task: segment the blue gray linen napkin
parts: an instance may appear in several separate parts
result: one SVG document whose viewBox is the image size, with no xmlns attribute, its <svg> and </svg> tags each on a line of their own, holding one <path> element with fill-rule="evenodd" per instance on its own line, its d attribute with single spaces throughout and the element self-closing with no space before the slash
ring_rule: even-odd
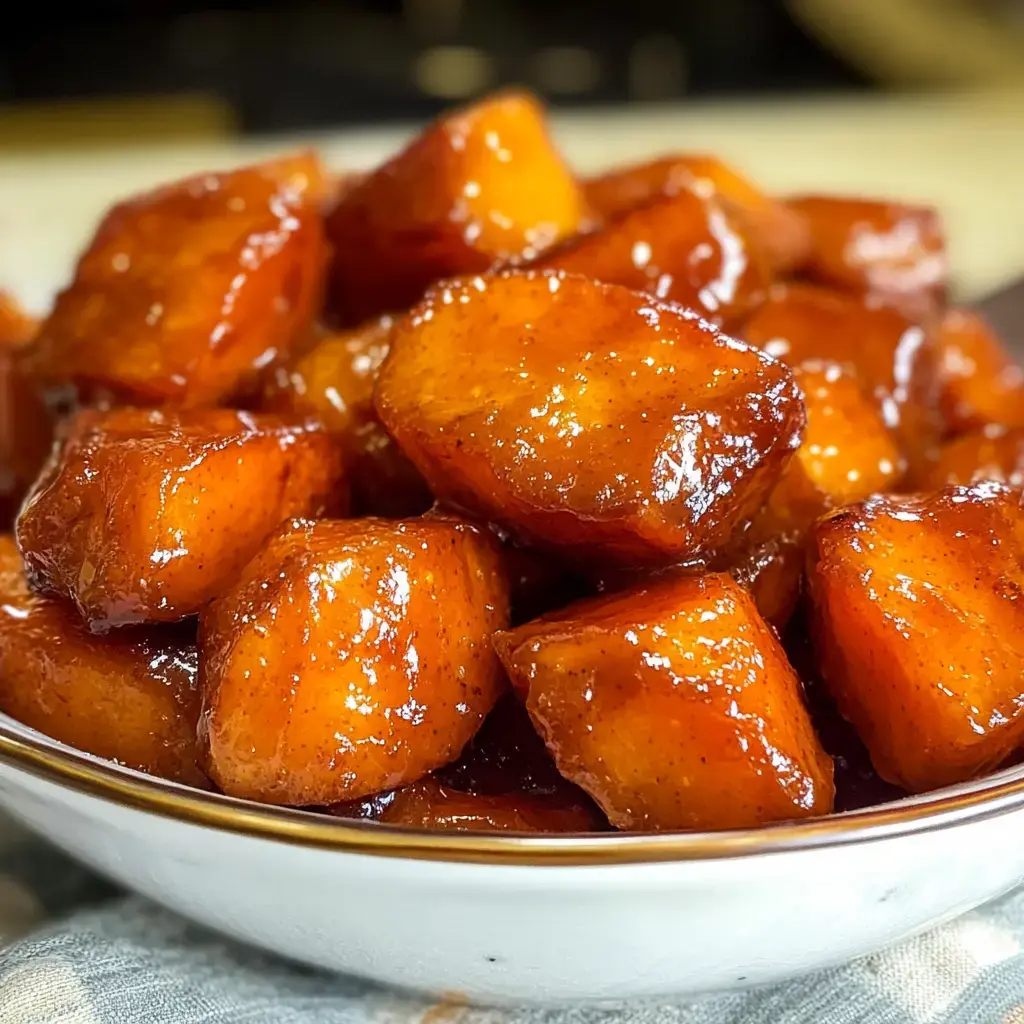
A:
<svg viewBox="0 0 1024 1024">
<path fill-rule="evenodd" d="M 138 897 L 125 896 L 43 844 L 0 821 L 0 1024 L 671 1024 L 1024 1024 L 1024 889 L 893 950 L 795 982 L 756 991 L 668 1005 L 642 1005 L 612 1009 L 478 1009 L 392 992 L 365 982 L 304 969 L 220 938 Z"/>
</svg>

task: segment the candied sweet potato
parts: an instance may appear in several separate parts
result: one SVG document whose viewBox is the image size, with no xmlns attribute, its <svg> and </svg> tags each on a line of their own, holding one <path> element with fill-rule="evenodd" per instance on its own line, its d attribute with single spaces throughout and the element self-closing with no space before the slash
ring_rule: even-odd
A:
<svg viewBox="0 0 1024 1024">
<path fill-rule="evenodd" d="M 1016 488 L 1024 487 L 1024 427 L 1004 427 L 992 424 L 979 430 L 966 434 L 947 443 L 940 450 L 936 460 L 920 478 L 920 485 L 923 490 L 939 489 L 947 484 L 969 485 L 989 480 L 1005 483 Z"/>
<path fill-rule="evenodd" d="M 941 299 L 945 294 L 948 276 L 948 262 L 941 220 L 935 208 L 872 199 L 810 195 L 790 199 L 788 207 L 805 217 L 811 233 L 811 245 L 804 271 L 813 280 L 847 291 L 882 296 L 899 303 L 914 301 L 924 310 L 930 307 L 929 299 Z"/>
<path fill-rule="evenodd" d="M 656 197 L 608 221 L 599 230 L 579 235 L 547 252 L 530 265 L 537 269 L 558 269 L 645 292 L 693 308 L 721 327 L 738 323 L 763 301 L 771 277 L 765 257 L 712 195 L 708 197 L 695 189 L 683 188 L 672 194 Z"/>
<path fill-rule="evenodd" d="M 19 347 L 29 342 L 34 336 L 38 328 L 38 321 L 27 313 L 13 296 L 6 292 L 0 290 L 0 349 L 11 347 Z"/>
<path fill-rule="evenodd" d="M 393 318 L 386 315 L 352 330 L 325 334 L 289 363 L 274 368 L 269 374 L 261 407 L 270 411 L 315 419 L 342 444 L 355 513 L 399 517 L 419 514 L 431 506 L 432 499 L 426 484 L 383 427 L 373 406 L 373 389 L 379 367 L 387 355 Z"/>
<path fill-rule="evenodd" d="M 495 645 L 518 691 L 526 693 L 526 708 L 563 774 L 591 794 L 616 826 L 631 830 L 718 829 L 746 827 L 829 812 L 833 797 L 832 766 L 815 735 L 802 700 L 800 684 L 775 635 L 759 615 L 748 592 L 727 575 L 676 576 L 612 596 L 588 600 L 495 637 Z"/>
<path fill-rule="evenodd" d="M 812 629 L 822 675 L 843 716 L 857 728 L 881 777 L 914 793 L 973 778 L 996 767 L 1024 741 L 1024 613 L 1020 599 L 1024 582 L 1024 516 L 1019 493 L 993 482 L 966 488 L 953 486 L 929 495 L 908 497 L 879 496 L 832 513 L 815 524 L 807 567 Z"/>
<path fill-rule="evenodd" d="M 499 263 L 518 257 L 529 258 L 560 239 L 577 232 L 588 217 L 581 188 L 549 139 L 540 106 L 527 94 L 511 92 L 494 96 L 436 120 L 402 152 L 344 194 L 328 220 L 327 233 L 335 251 L 331 281 L 334 309 L 344 323 L 353 324 L 378 314 L 411 306 L 430 284 L 442 278 L 486 271 Z"/>
<path fill-rule="evenodd" d="M 992 423 L 1024 427 L 1024 371 L 1012 357 L 987 321 L 979 314 L 967 309 L 956 308 L 948 311 L 941 321 L 937 334 L 940 357 L 941 390 L 940 404 L 948 432 L 953 434 L 965 432 Z"/>
<path fill-rule="evenodd" d="M 152 411 L 125 408 L 108 412 L 89 410 L 79 413 L 60 451 L 56 452 L 23 505 L 16 532 L 34 588 L 70 597 L 94 631 L 144 621 L 170 621 L 194 614 L 221 591 L 287 516 L 318 514 L 344 500 L 339 454 L 328 436 L 314 425 L 295 426 L 279 418 L 224 410 Z"/>
<path fill-rule="evenodd" d="M 589 801 L 563 803 L 554 797 L 524 793 L 482 794 L 460 791 L 442 783 L 432 775 L 402 788 L 354 803 L 335 805 L 328 811 L 339 817 L 376 820 L 384 823 L 434 831 L 469 831 L 535 833 L 576 833 L 602 830 L 602 817 Z"/>
<path fill-rule="evenodd" d="M 738 555 L 732 554 L 723 562 L 733 578 L 749 591 L 761 616 L 779 632 L 783 630 L 796 610 L 801 594 L 805 555 L 802 536 L 795 532 L 779 532 L 759 538 Z"/>
<path fill-rule="evenodd" d="M 629 565 L 677 561 L 721 545 L 759 508 L 800 438 L 804 407 L 790 370 L 722 334 L 695 315 L 627 289 L 561 273 L 511 272 L 453 283 L 437 289 L 395 327 L 391 352 L 379 375 L 375 402 L 383 422 L 438 496 L 569 557 Z"/>
<path fill-rule="evenodd" d="M 352 800 L 410 783 L 457 757 L 507 684 L 490 642 L 490 634 L 508 622 L 507 593 L 495 540 L 485 531 L 441 520 L 289 522 L 244 570 L 233 586 L 201 614 L 200 639 L 203 706 L 200 728 L 209 776 L 227 793 L 271 803 L 305 806 Z"/>
<path fill-rule="evenodd" d="M 320 302 L 326 257 L 321 216 L 314 202 L 301 195 L 271 169 L 277 164 L 199 176 L 120 203 L 108 212 L 79 261 L 72 284 L 61 293 L 33 344 L 27 362 L 32 373 L 47 386 L 73 385 L 87 401 L 104 396 L 144 404 L 212 405 L 228 397 L 250 380 L 256 370 L 308 331 Z"/>
<path fill-rule="evenodd" d="M 939 410 L 939 355 L 932 335 L 888 305 L 807 285 L 774 286 L 768 300 L 749 319 L 740 335 L 747 341 L 792 366 L 811 361 L 837 362 L 850 368 L 876 402 L 887 427 L 892 430 L 911 468 L 922 463 L 941 435 L 942 422 Z"/>
<path fill-rule="evenodd" d="M 660 195 L 669 195 L 694 185 L 703 191 L 713 189 L 718 199 L 739 222 L 765 253 L 776 270 L 784 271 L 804 262 L 809 252 L 810 233 L 804 216 L 786 204 L 770 197 L 720 159 L 706 154 L 674 154 L 648 162 L 618 168 L 584 182 L 585 195 L 595 213 L 603 218 L 613 218 Z"/>
<path fill-rule="evenodd" d="M 22 560 L 10 535 L 0 535 L 0 710 L 63 743 L 141 771 L 188 784 L 207 785 L 196 764 L 196 728 L 199 709 L 196 645 L 186 630 L 169 626 L 144 632 L 128 630 L 111 637 L 96 637 L 88 632 L 70 604 L 30 594 L 24 577 Z"/>
<path fill-rule="evenodd" d="M 25 494 L 38 474 L 50 450 L 53 429 L 49 414 L 32 381 L 21 371 L 15 349 L 0 342 L 0 530 L 8 530 Z"/>
</svg>

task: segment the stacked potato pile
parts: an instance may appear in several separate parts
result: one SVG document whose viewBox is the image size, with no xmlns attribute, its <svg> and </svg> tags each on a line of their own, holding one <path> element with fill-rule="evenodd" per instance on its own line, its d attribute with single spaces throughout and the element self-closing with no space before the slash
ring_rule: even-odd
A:
<svg viewBox="0 0 1024 1024">
<path fill-rule="evenodd" d="M 736 828 L 792 819 L 966 779 L 997 768 L 1024 746 L 1022 614 L 1024 379 L 983 320 L 947 305 L 944 242 L 936 212 L 920 206 L 836 197 L 771 198 L 713 157 L 681 154 L 581 181 L 554 150 L 535 101 L 506 93 L 442 118 L 372 174 L 330 176 L 313 153 L 190 179 L 123 202 L 108 212 L 47 319 L 35 326 L 12 305 L 0 310 L 0 490 L 15 536 L 0 538 L 0 709 L 70 745 L 170 779 L 250 799 L 428 828 L 564 831 Z"/>
</svg>

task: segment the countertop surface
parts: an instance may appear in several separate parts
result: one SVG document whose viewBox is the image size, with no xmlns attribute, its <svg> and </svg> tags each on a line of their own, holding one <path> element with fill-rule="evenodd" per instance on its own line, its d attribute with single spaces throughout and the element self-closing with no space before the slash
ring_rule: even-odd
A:
<svg viewBox="0 0 1024 1024">
<path fill-rule="evenodd" d="M 937 205 L 946 219 L 955 286 L 961 297 L 972 298 L 1024 272 L 1024 93 L 1001 93 L 873 99 L 820 98 L 813 101 L 720 103 L 555 115 L 553 128 L 568 157 L 585 172 L 672 150 L 709 151 L 720 155 L 775 192 L 832 191 L 925 201 Z M 411 129 L 396 128 L 302 137 L 114 149 L 0 155 L 0 286 L 14 290 L 34 311 L 45 311 L 53 291 L 68 277 L 75 257 L 104 206 L 149 185 L 197 171 L 231 166 L 255 155 L 313 142 L 338 167 L 369 167 L 400 145 Z"/>
</svg>

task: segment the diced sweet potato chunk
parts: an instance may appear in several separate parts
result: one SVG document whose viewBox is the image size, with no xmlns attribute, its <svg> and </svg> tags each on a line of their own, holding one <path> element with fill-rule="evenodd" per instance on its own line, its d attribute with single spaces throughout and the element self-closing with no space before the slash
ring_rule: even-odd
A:
<svg viewBox="0 0 1024 1024">
<path fill-rule="evenodd" d="M 49 415 L 32 381 L 21 371 L 15 349 L 0 342 L 0 530 L 8 530 L 26 492 L 35 479 L 49 452 L 53 430 Z"/>
<path fill-rule="evenodd" d="M 38 329 L 38 321 L 27 313 L 13 296 L 0 290 L 0 349 L 11 347 L 19 347 L 31 341 Z"/>
<path fill-rule="evenodd" d="M 210 776 L 228 794 L 279 804 L 322 805 L 359 798 L 409 783 L 456 758 L 507 684 L 490 643 L 490 634 L 508 622 L 507 594 L 494 538 L 469 526 L 439 520 L 290 522 L 245 569 L 231 589 L 202 613 L 200 633 L 203 710 L 200 726 Z"/>
<path fill-rule="evenodd" d="M 726 575 L 678 576 L 619 594 L 580 603 L 495 638 L 498 651 L 562 774 L 590 793 L 617 827 L 638 830 L 739 828 L 829 812 L 833 799 L 832 766 L 813 732 L 797 678 L 775 636 L 757 612 L 748 592 Z"/>
<path fill-rule="evenodd" d="M 524 793 L 482 794 L 463 792 L 442 783 L 435 776 L 429 776 L 403 788 L 353 803 L 334 805 L 329 812 L 339 817 L 370 819 L 384 823 L 434 831 L 467 831 L 535 833 L 575 833 L 601 830 L 601 815 L 588 801 L 563 804 L 555 798 Z"/>
<path fill-rule="evenodd" d="M 282 185 L 290 192 L 301 196 L 314 204 L 325 204 L 338 184 L 338 178 L 327 170 L 316 151 L 309 149 L 255 165 L 255 169 Z"/>
<path fill-rule="evenodd" d="M 961 433 L 992 423 L 1024 427 L 1024 372 L 1012 357 L 994 331 L 981 315 L 966 309 L 954 309 L 947 312 L 940 324 L 937 334 L 940 356 L 941 392 L 940 401 L 947 428 L 951 433 Z"/>
<path fill-rule="evenodd" d="M 629 565 L 676 561 L 720 546 L 758 509 L 799 441 L 804 405 L 789 369 L 722 335 L 698 317 L 633 291 L 567 274 L 519 272 L 452 283 L 436 290 L 395 328 L 391 352 L 379 375 L 375 402 L 382 419 L 437 496 L 573 558 Z"/>
<path fill-rule="evenodd" d="M 184 629 L 170 627 L 142 632 L 132 629 L 104 639 L 90 635 L 70 604 L 30 594 L 24 577 L 21 558 L 10 535 L 0 536 L 0 711 L 70 746 L 154 775 L 194 785 L 207 785 L 196 763 L 196 730 L 199 706 L 196 645 Z"/>
<path fill-rule="evenodd" d="M 822 283 L 857 293 L 865 292 L 897 298 L 918 295 L 942 295 L 946 291 L 948 264 L 941 220 L 935 208 L 869 199 L 829 196 L 805 196 L 791 199 L 788 205 L 807 219 L 811 234 L 811 250 L 805 269 L 809 276 Z"/>
<path fill-rule="evenodd" d="M 927 496 L 901 498 L 880 496 L 835 512 L 817 523 L 812 536 L 808 570 L 813 633 L 821 671 L 842 715 L 856 727 L 881 777 L 916 793 L 971 778 L 993 769 L 1024 741 L 1024 612 L 1020 601 L 1024 579 L 1024 518 L 1019 493 L 992 482 L 971 488 L 951 487 Z"/>
<path fill-rule="evenodd" d="M 942 423 L 938 408 L 939 368 L 938 350 L 931 335 L 890 306 L 810 286 L 793 285 L 773 287 L 769 300 L 754 313 L 741 332 L 745 340 L 793 366 L 813 360 L 837 362 L 850 368 L 873 398 L 912 467 L 920 464 L 941 435 Z"/>
<path fill-rule="evenodd" d="M 867 397 L 853 373 L 837 363 L 808 362 L 797 367 L 794 372 L 805 397 L 806 425 L 803 442 L 750 528 L 741 554 L 730 553 L 723 566 L 751 590 L 760 613 L 780 631 L 795 609 L 800 594 L 804 558 L 803 547 L 807 531 L 818 516 L 829 509 L 893 487 L 904 476 L 904 460 L 874 403 Z"/>
<path fill-rule="evenodd" d="M 333 303 L 342 321 L 351 325 L 381 313 L 409 307 L 437 279 L 486 271 L 498 263 L 518 257 L 529 258 L 560 239 L 578 231 L 588 215 L 581 188 L 549 139 L 541 108 L 529 95 L 507 92 L 438 119 L 398 155 L 344 194 L 328 221 L 328 235 L 335 250 L 332 278 Z"/>
<path fill-rule="evenodd" d="M 936 461 L 920 479 L 921 488 L 925 490 L 939 489 L 947 484 L 968 485 L 988 480 L 1002 482 L 1014 487 L 1024 487 L 1024 427 L 1009 428 L 996 425 L 990 425 L 982 429 L 964 435 L 949 442 L 940 449 Z"/>
<path fill-rule="evenodd" d="M 584 182 L 585 194 L 594 212 L 603 218 L 613 218 L 660 195 L 672 194 L 684 188 L 713 189 L 718 199 L 739 222 L 767 255 L 773 267 L 780 271 L 789 269 L 806 261 L 810 243 L 809 230 L 804 216 L 786 204 L 768 196 L 734 169 L 714 156 L 699 154 L 674 154 L 641 164 L 622 167 Z"/>
<path fill-rule="evenodd" d="M 716 198 L 685 187 L 671 195 L 657 197 L 610 220 L 600 230 L 582 234 L 549 251 L 531 264 L 538 269 L 557 269 L 651 293 L 661 299 L 671 300 L 696 310 L 720 326 L 738 323 L 764 299 L 770 276 L 764 255 L 742 232 L 738 223 L 727 214 Z"/>
<path fill-rule="evenodd" d="M 145 621 L 169 621 L 192 615 L 219 593 L 287 516 L 318 514 L 344 500 L 340 458 L 328 435 L 315 426 L 294 426 L 279 418 L 224 410 L 158 411 L 124 409 L 80 412 L 60 452 L 55 454 L 26 501 L 16 529 L 33 587 L 71 597 L 93 630 Z"/>
<path fill-rule="evenodd" d="M 307 331 L 318 309 L 326 259 L 321 218 L 317 207 L 265 168 L 253 167 L 227 173 L 198 176 L 118 204 L 108 212 L 78 264 L 72 285 L 62 293 L 32 346 L 29 369 L 47 386 L 72 384 L 86 400 L 109 395 L 115 399 L 150 404 L 212 405 L 234 393 L 257 369 Z"/>
<path fill-rule="evenodd" d="M 791 531 L 770 534 L 751 541 L 739 555 L 731 554 L 724 564 L 734 579 L 749 591 L 761 616 L 779 632 L 783 630 L 796 610 L 801 594 L 805 556 L 803 538 L 799 533 Z M 751 532 L 757 531 L 756 523 Z"/>
<path fill-rule="evenodd" d="M 432 498 L 423 479 L 386 432 L 373 407 L 373 390 L 379 368 L 387 354 L 393 320 L 387 315 L 352 330 L 325 334 L 288 364 L 277 367 L 269 374 L 262 407 L 270 411 L 315 419 L 342 444 L 356 514 L 398 517 L 419 514 L 431 506 Z"/>
</svg>

